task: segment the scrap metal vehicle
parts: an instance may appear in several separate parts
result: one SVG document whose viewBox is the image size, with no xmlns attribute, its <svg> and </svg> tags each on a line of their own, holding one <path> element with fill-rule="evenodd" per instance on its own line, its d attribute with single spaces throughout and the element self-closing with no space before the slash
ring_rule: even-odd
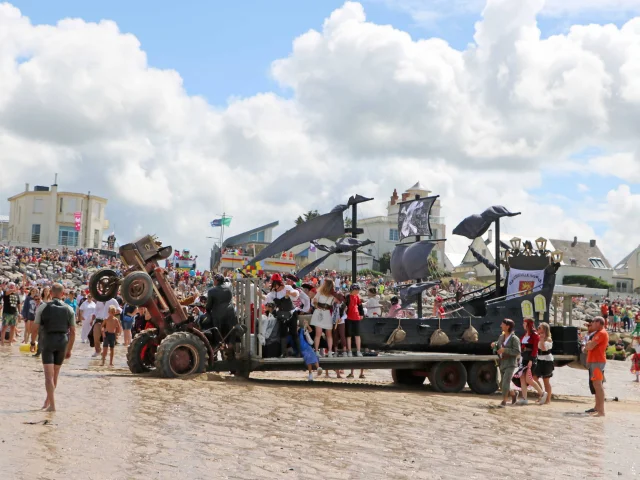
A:
<svg viewBox="0 0 640 480">
<path fill-rule="evenodd" d="M 159 266 L 159 262 L 171 257 L 172 250 L 170 246 L 164 247 L 153 237 L 148 235 L 135 242 L 120 246 L 119 253 L 125 267 L 122 277 L 112 269 L 101 269 L 92 276 L 89 285 L 90 292 L 97 301 L 106 301 L 116 297 L 119 291 L 125 303 L 147 308 L 146 320 L 154 326 L 143 331 L 134 338 L 127 352 L 127 361 L 131 373 L 143 373 L 155 369 L 164 377 L 172 378 L 203 372 L 213 364 L 218 350 L 222 349 L 225 340 L 214 326 L 204 329 L 196 319 L 190 316 L 184 304 L 189 302 L 179 300 L 168 280 L 166 270 Z M 244 330 L 237 328 L 232 331 L 235 336 L 242 336 Z M 227 351 L 226 355 L 233 355 L 232 351 Z"/>
</svg>

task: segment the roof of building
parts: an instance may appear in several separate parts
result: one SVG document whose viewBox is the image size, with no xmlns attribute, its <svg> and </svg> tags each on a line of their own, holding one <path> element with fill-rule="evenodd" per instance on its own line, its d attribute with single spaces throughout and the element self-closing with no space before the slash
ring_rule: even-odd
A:
<svg viewBox="0 0 640 480">
<path fill-rule="evenodd" d="M 428 191 L 428 189 L 423 186 L 419 180 L 417 183 L 410 188 L 405 191 L 409 192 L 407 191 L 417 190 L 424 191 Z"/>
<path fill-rule="evenodd" d="M 640 250 L 640 245 L 633 250 L 617 264 L 614 268 L 617 270 L 625 269 L 628 268 L 628 262 L 633 255 L 639 250 Z"/>
<path fill-rule="evenodd" d="M 21 192 L 7 199 L 8 201 L 12 201 L 19 198 L 23 196 L 31 195 L 40 196 L 45 196 L 51 193 L 51 190 L 45 191 L 34 191 L 30 190 Z M 58 196 L 69 195 L 77 196 L 88 197 L 88 193 L 74 192 L 58 191 L 57 194 Z M 108 203 L 108 199 L 100 196 L 91 194 L 91 200 L 101 200 Z"/>
<path fill-rule="evenodd" d="M 550 239 L 550 241 L 555 248 L 564 253 L 562 264 L 569 266 L 573 266 L 589 268 L 602 268 L 611 269 L 612 267 L 597 245 L 591 246 L 591 242 L 579 242 L 567 240 Z M 597 265 L 597 262 L 592 262 L 591 259 L 600 259 L 604 266 Z"/>
<path fill-rule="evenodd" d="M 254 233 L 257 233 L 264 230 L 277 227 L 279 224 L 279 220 L 271 223 L 253 229 L 225 239 L 223 243 L 223 247 L 237 245 L 249 242 L 249 236 Z"/>
</svg>

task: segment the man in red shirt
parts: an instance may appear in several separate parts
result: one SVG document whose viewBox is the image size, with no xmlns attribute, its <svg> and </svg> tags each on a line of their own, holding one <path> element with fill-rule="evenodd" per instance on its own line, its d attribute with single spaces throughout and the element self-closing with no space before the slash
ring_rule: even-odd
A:
<svg viewBox="0 0 640 480">
<path fill-rule="evenodd" d="M 587 352 L 587 364 L 589 371 L 590 379 L 594 387 L 596 404 L 595 403 L 596 416 L 605 416 L 604 408 L 605 396 L 603 385 L 606 362 L 606 350 L 609 344 L 609 335 L 604 327 L 605 323 L 604 318 L 600 317 L 594 317 L 593 322 L 595 333 L 586 345 L 585 349 Z"/>
<path fill-rule="evenodd" d="M 362 357 L 361 348 L 360 326 L 360 322 L 362 319 L 360 312 L 362 301 L 359 295 L 359 285 L 355 283 L 350 286 L 350 294 L 346 297 L 345 301 L 347 305 L 346 317 L 347 353 L 347 357 L 352 357 L 352 338 L 355 338 L 356 350 L 356 356 Z"/>
</svg>

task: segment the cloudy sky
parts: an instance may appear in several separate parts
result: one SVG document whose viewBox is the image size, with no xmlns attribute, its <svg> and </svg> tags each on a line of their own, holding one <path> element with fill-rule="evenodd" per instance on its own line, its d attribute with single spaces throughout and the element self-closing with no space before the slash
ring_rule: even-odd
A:
<svg viewBox="0 0 640 480">
<path fill-rule="evenodd" d="M 355 192 L 377 198 L 364 208 L 367 215 L 381 214 L 393 189 L 404 190 L 419 180 L 441 198 L 449 231 L 465 216 L 497 203 L 524 214 L 505 221 L 505 231 L 526 235 L 597 240 L 611 262 L 616 262 L 640 242 L 640 135 L 640 17 L 640 0 L 367 0 L 360 3 L 279 1 L 209 2 L 106 1 L 17 1 L 0 4 L 0 195 L 3 199 L 24 189 L 24 183 L 49 185 L 57 171 L 61 190 L 90 191 L 109 199 L 108 216 L 121 242 L 143 233 L 156 233 L 167 243 L 205 255 L 215 231 L 207 224 L 224 210 L 234 216 L 230 235 L 277 219 L 287 229 L 297 215 L 310 209 L 326 211 Z M 463 253 L 467 242 L 448 235 L 450 250 Z M 8 203 L 1 201 L 0 214 L 8 212 Z"/>
</svg>

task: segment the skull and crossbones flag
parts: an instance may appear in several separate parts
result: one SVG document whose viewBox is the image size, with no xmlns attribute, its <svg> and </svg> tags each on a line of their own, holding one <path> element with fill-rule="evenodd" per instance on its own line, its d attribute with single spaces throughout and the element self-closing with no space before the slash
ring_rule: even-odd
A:
<svg viewBox="0 0 640 480">
<path fill-rule="evenodd" d="M 399 203 L 398 223 L 398 228 L 399 240 L 401 241 L 405 238 L 412 236 L 432 236 L 430 225 L 430 212 L 433 205 L 438 196 L 432 196 L 409 201 L 405 202 Z"/>
</svg>

